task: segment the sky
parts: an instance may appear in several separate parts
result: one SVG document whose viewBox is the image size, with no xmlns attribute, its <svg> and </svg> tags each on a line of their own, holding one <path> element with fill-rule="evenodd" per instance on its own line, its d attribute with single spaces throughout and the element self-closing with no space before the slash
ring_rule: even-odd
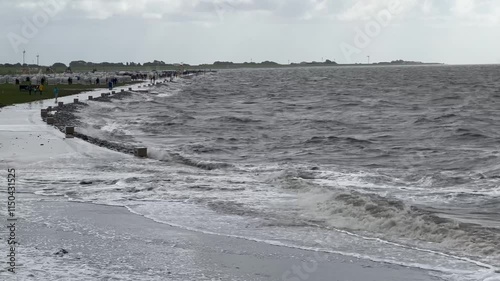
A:
<svg viewBox="0 0 500 281">
<path fill-rule="evenodd" d="M 331 60 L 340 63 L 359 63 L 389 61 L 398 59 L 451 64 L 500 64 L 500 0 L 207 0 L 0 0 L 0 63 L 22 63 L 24 49 L 26 63 L 35 63 L 39 54 L 39 64 L 50 65 L 56 62 L 68 63 L 74 60 L 82 60 L 95 62 L 143 62 L 161 60 L 170 63 L 187 63 L 192 64 L 211 63 L 215 61 L 258 62 L 269 60 L 280 63 Z"/>
</svg>

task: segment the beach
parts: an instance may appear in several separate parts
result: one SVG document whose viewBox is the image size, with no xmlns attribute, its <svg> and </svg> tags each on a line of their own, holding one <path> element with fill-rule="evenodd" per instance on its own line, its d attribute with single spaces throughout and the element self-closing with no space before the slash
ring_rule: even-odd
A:
<svg viewBox="0 0 500 281">
<path fill-rule="evenodd" d="M 365 260 L 290 248 L 270 245 L 260 242 L 189 231 L 159 223 L 131 213 L 126 208 L 71 202 L 50 198 L 43 198 L 29 194 L 20 194 L 18 202 L 26 214 L 19 222 L 19 265 L 15 276 L 20 280 L 340 280 L 344 281 L 389 280 L 441 280 L 421 270 L 372 262 Z M 13 275 L 2 272 L 0 276 L 9 280 Z M 58 254 L 63 248 L 68 254 Z"/>
<path fill-rule="evenodd" d="M 56 126 L 46 125 L 39 111 L 55 104 L 53 99 L 0 108 L 0 158 L 5 181 L 15 176 L 15 194 L 3 193 L 5 203 L 15 202 L 15 209 L 2 209 L 0 219 L 16 227 L 1 233 L 3 241 L 15 235 L 18 244 L 14 251 L 4 243 L 1 251 L 15 256 L 15 266 L 1 268 L 0 277 L 15 280 L 358 280 L 404 280 L 499 281 L 497 237 L 494 136 L 465 127 L 468 122 L 484 125 L 497 118 L 488 107 L 470 121 L 469 112 L 486 105 L 463 97 L 453 86 L 435 84 L 451 70 L 445 67 L 382 68 L 376 71 L 371 68 L 277 70 L 242 70 L 192 77 L 154 86 L 136 85 L 131 93 L 116 89 L 118 96 L 89 101 L 88 96 L 100 97 L 102 90 L 59 98 L 66 105 L 57 111 Z M 434 74 L 429 87 L 443 87 L 441 96 L 428 95 L 429 90 L 406 82 L 380 81 L 379 77 L 395 77 L 394 73 L 420 73 L 425 70 Z M 376 83 L 377 100 L 355 87 L 359 75 L 368 77 L 364 83 Z M 148 147 L 148 158 L 133 157 L 133 147 Z M 67 137 L 62 131 L 67 124 L 76 126 L 76 138 Z M 400 93 L 410 93 L 419 89 L 419 96 L 410 102 Z M 469 75 L 467 69 L 451 68 L 459 75 Z M 72 105 L 74 97 L 88 105 Z M 483 205 L 481 214 L 474 216 L 478 205 Z M 461 159 L 473 159 L 466 166 Z M 453 145 L 440 146 L 445 140 Z M 489 98 L 481 95 L 475 101 Z"/>
<path fill-rule="evenodd" d="M 78 139 L 68 139 L 57 129 L 43 123 L 39 114 L 41 108 L 51 105 L 51 99 L 35 104 L 25 104 L 4 108 L 0 111 L 1 155 L 4 178 L 7 169 L 14 168 L 18 176 L 16 188 L 17 230 L 17 254 L 16 273 L 12 274 L 3 267 L 0 276 L 4 280 L 245 280 L 439 280 L 423 270 L 372 262 L 367 260 L 309 251 L 219 235 L 211 235 L 162 224 L 130 212 L 126 208 L 68 201 L 64 196 L 42 196 L 25 191 L 28 184 L 23 178 L 23 167 L 28 163 L 70 155 L 84 158 L 88 154 L 98 154 L 102 157 L 129 158 L 116 152 L 97 147 Z M 84 95 L 80 95 L 59 99 L 69 103 L 76 97 L 81 99 Z M 0 219 L 7 221 L 7 210 L 3 207 Z M 8 251 L 6 244 L 2 243 L 2 257 Z M 302 268 L 304 263 L 306 268 L 295 272 L 293 268 Z M 6 239 L 6 232 L 2 231 L 2 241 Z M 57 181 L 57 171 L 54 171 L 54 181 Z M 7 193 L 2 192 L 2 196 L 7 200 Z M 39 187 L 30 187 L 35 191 Z"/>
</svg>

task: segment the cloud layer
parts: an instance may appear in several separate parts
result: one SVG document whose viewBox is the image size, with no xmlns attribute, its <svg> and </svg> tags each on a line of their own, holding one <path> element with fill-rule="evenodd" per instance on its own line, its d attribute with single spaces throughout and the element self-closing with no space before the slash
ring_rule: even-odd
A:
<svg viewBox="0 0 500 281">
<path fill-rule="evenodd" d="M 52 60 L 78 59 L 85 56 L 96 59 L 122 60 L 126 57 L 143 60 L 161 58 L 179 61 L 209 62 L 214 59 L 248 60 L 252 58 L 266 60 L 288 61 L 317 60 L 322 57 L 348 62 L 340 47 L 344 43 L 352 45 L 358 33 L 377 22 L 377 16 L 389 10 L 390 18 L 388 26 L 383 26 L 366 47 L 348 59 L 358 63 L 369 55 L 382 59 L 397 59 L 433 60 L 460 63 L 497 61 L 493 47 L 499 47 L 500 41 L 493 35 L 500 26 L 500 1 L 492 0 L 253 0 L 15 0 L 0 0 L 0 40 L 0 47 L 5 51 L 0 54 L 0 61 L 19 61 L 19 47 L 43 53 Z M 38 27 L 33 36 L 25 36 L 27 22 Z M 110 41 L 124 45 L 119 50 L 111 52 L 113 46 Z M 99 42 L 101 48 L 85 45 L 91 42 Z M 17 45 L 12 43 L 13 34 L 19 35 Z M 470 48 L 470 53 L 463 54 L 463 46 Z M 204 43 L 204 50 L 192 47 Z M 53 46 L 60 46 L 64 51 L 55 51 Z"/>
<path fill-rule="evenodd" d="M 66 0 L 0 0 L 0 15 L 11 18 L 27 13 L 33 13 L 38 9 L 58 3 L 62 8 L 61 16 L 104 20 L 113 17 L 139 17 L 161 19 L 168 21 L 210 21 L 227 14 L 242 14 L 249 13 L 296 20 L 314 20 L 320 18 L 349 21 L 358 20 L 364 20 L 381 10 L 395 3 L 403 8 L 402 17 L 409 15 L 426 19 L 433 18 L 470 20 L 474 22 L 478 22 L 494 24 L 500 21 L 500 6 L 498 1 L 492 0 L 361 0 L 357 1 L 343 0 L 206 0 Z"/>
</svg>

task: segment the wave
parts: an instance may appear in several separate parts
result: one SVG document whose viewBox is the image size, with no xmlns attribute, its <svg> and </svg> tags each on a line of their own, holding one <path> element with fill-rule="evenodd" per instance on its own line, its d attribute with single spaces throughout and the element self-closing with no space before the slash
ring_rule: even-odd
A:
<svg viewBox="0 0 500 281">
<path fill-rule="evenodd" d="M 352 137 L 345 137 L 327 136 L 329 137 L 321 136 L 315 136 L 304 142 L 311 144 L 311 143 L 316 144 L 320 144 L 318 143 L 325 144 L 336 144 L 334 143 L 342 142 L 350 144 L 372 144 L 372 142 L 368 140 L 359 139 Z"/>
<path fill-rule="evenodd" d="M 357 232 L 369 232 L 382 239 L 410 244 L 417 244 L 416 246 L 438 246 L 448 252 L 465 256 L 473 255 L 477 258 L 485 259 L 489 262 L 498 262 L 500 255 L 500 230 L 484 228 L 474 225 L 440 217 L 435 213 L 429 212 L 414 206 L 410 206 L 399 200 L 383 197 L 379 195 L 354 192 L 336 192 L 330 191 L 326 193 L 323 189 L 312 192 L 301 193 L 300 203 L 309 213 L 315 222 L 322 218 L 326 226 Z"/>
<path fill-rule="evenodd" d="M 178 154 L 177 155 L 173 155 L 176 160 L 182 164 L 198 168 L 205 170 L 210 170 L 223 169 L 228 168 L 234 166 L 228 163 L 218 162 L 205 161 L 190 159 L 182 156 Z"/>
<path fill-rule="evenodd" d="M 193 145 L 187 145 L 185 148 L 190 152 L 198 154 L 221 153 L 220 152 L 226 151 L 225 150 L 213 147 L 214 146 L 207 146 L 200 144 L 195 144 Z"/>
<path fill-rule="evenodd" d="M 467 129 L 460 128 L 455 131 L 455 134 L 457 134 L 453 137 L 458 137 L 468 139 L 485 139 L 490 138 L 490 137 L 477 130 Z"/>
<path fill-rule="evenodd" d="M 435 121 L 429 119 L 425 117 L 421 117 L 414 121 L 415 124 L 426 123 L 431 123 Z"/>
<path fill-rule="evenodd" d="M 311 189 L 316 186 L 307 180 L 315 179 L 318 171 L 314 168 L 310 170 L 298 169 L 288 169 L 272 175 L 264 180 L 269 184 L 275 185 L 282 189 L 291 190 L 299 190 L 306 191 Z"/>
<path fill-rule="evenodd" d="M 443 96 L 436 98 L 432 99 L 431 101 L 432 103 L 436 103 L 450 101 L 459 100 L 463 98 L 459 95 L 450 95 L 448 96 Z"/>
<path fill-rule="evenodd" d="M 453 118 L 458 117 L 456 114 L 450 113 L 452 114 L 445 114 L 441 116 L 439 116 L 433 119 L 437 121 L 445 119 Z"/>
<path fill-rule="evenodd" d="M 457 115 L 452 113 L 448 114 L 446 114 L 432 118 L 426 117 L 420 117 L 415 121 L 414 122 L 415 124 L 426 123 L 432 123 L 441 121 L 445 121 L 449 119 L 455 119 L 459 117 L 461 117 Z"/>
<path fill-rule="evenodd" d="M 234 166 L 228 163 L 221 162 L 209 161 L 197 160 L 189 158 L 178 153 L 173 153 L 168 151 L 155 149 L 151 149 L 148 154 L 149 158 L 167 162 L 172 161 L 181 164 L 197 168 L 210 171 L 211 170 L 224 169 L 229 168 Z"/>
<path fill-rule="evenodd" d="M 222 116 L 220 117 L 209 119 L 209 121 L 215 121 L 223 123 L 252 123 L 261 122 L 261 120 L 257 120 L 249 118 L 232 116 Z"/>
</svg>

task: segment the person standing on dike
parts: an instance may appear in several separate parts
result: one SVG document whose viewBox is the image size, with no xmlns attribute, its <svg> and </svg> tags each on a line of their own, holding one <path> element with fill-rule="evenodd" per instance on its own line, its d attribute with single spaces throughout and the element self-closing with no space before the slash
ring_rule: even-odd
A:
<svg viewBox="0 0 500 281">
<path fill-rule="evenodd" d="M 38 87 L 39 93 L 40 91 L 40 95 L 42 95 L 44 90 L 44 85 L 42 84 Z"/>
<path fill-rule="evenodd" d="M 55 86 L 53 90 L 54 95 L 55 99 L 55 103 L 57 103 L 58 99 L 59 90 L 57 86 Z"/>
</svg>

